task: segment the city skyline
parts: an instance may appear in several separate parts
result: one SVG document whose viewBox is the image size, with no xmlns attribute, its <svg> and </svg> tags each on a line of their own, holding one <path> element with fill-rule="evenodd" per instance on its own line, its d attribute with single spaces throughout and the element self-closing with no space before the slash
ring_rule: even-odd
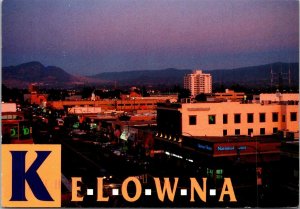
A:
<svg viewBox="0 0 300 209">
<path fill-rule="evenodd" d="M 132 1 L 62 0 L 45 1 L 31 0 L 27 1 L 5 0 L 2 6 L 2 48 L 2 66 L 16 65 L 32 61 L 38 61 L 46 65 L 54 65 L 62 68 L 72 74 L 88 75 L 110 71 L 121 71 L 169 68 L 192 69 L 198 68 L 210 70 L 220 68 L 235 68 L 281 61 L 286 62 L 299 62 L 299 3 L 295 1 L 228 1 L 220 0 L 208 1 L 204 0 L 200 1 Z"/>
</svg>

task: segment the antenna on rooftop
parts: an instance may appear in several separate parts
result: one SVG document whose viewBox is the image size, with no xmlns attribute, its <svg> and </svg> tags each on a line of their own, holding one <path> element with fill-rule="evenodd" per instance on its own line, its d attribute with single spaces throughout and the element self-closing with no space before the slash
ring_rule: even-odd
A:
<svg viewBox="0 0 300 209">
<path fill-rule="evenodd" d="M 280 66 L 280 70 L 279 73 L 277 68 L 277 72 L 274 72 L 272 67 L 274 67 L 271 65 L 270 75 L 271 73 L 271 90 L 274 87 L 278 88 L 282 90 L 283 86 L 284 88 L 284 83 L 288 82 L 289 87 L 290 89 L 291 83 L 290 66 L 289 64 L 289 67 L 288 72 L 284 72 L 283 68 L 283 64 L 282 62 Z"/>
<path fill-rule="evenodd" d="M 273 74 L 272 63 L 271 65 L 271 73 L 270 71 L 271 75 L 271 90 L 273 86 L 273 81 L 274 77 L 273 79 Z"/>
<path fill-rule="evenodd" d="M 291 91 L 291 76 L 290 65 L 290 61 L 289 63 L 289 67 L 288 76 L 289 90 Z"/>
</svg>

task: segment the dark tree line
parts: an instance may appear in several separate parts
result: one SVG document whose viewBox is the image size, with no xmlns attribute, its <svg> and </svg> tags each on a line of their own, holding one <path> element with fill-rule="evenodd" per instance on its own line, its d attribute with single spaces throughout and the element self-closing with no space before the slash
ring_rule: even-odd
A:
<svg viewBox="0 0 300 209">
<path fill-rule="evenodd" d="M 2 85 L 2 101 L 5 102 L 13 102 L 24 103 L 24 94 L 28 93 L 28 91 L 29 90 L 25 89 L 9 88 L 3 84 Z"/>
</svg>

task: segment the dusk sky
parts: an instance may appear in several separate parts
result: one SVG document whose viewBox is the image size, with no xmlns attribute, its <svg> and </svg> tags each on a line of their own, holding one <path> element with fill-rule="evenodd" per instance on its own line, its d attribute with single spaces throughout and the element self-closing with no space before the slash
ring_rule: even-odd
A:
<svg viewBox="0 0 300 209">
<path fill-rule="evenodd" d="M 280 61 L 285 62 L 299 62 L 299 2 L 295 0 L 183 0 L 106 0 L 3 0 L 2 5 L 2 66 L 16 65 L 31 61 L 38 61 L 47 66 L 52 65 L 60 67 L 73 74 L 89 75 L 109 71 L 116 71 L 171 68 L 188 69 L 200 68 L 205 70 L 231 68 L 264 64 Z"/>
</svg>

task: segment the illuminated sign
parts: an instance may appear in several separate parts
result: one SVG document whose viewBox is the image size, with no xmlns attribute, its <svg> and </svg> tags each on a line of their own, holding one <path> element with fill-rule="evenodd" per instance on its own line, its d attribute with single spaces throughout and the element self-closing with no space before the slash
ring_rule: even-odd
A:
<svg viewBox="0 0 300 209">
<path fill-rule="evenodd" d="M 91 123 L 90 125 L 90 129 L 96 129 L 97 128 L 97 124 L 95 123 Z"/>
<path fill-rule="evenodd" d="M 121 139 L 127 141 L 130 135 L 130 133 L 126 130 L 124 130 L 121 135 L 120 138 Z"/>
<path fill-rule="evenodd" d="M 73 124 L 73 128 L 77 129 L 77 127 L 78 129 L 80 125 L 79 122 L 77 122 Z"/>
<path fill-rule="evenodd" d="M 240 150 L 246 150 L 247 148 L 247 146 L 242 146 L 237 148 Z"/>
<path fill-rule="evenodd" d="M 207 169 L 207 176 L 213 178 L 215 173 L 216 179 L 222 179 L 223 177 L 223 169 L 214 169 L 216 170 L 208 168 Z"/>
<path fill-rule="evenodd" d="M 198 143 L 197 146 L 199 149 L 207 150 L 212 151 L 212 147 L 207 145 L 203 145 Z"/>
<path fill-rule="evenodd" d="M 17 128 L 12 128 L 10 131 L 11 134 L 9 135 L 12 137 L 17 137 Z"/>
<path fill-rule="evenodd" d="M 30 129 L 27 127 L 23 126 L 20 130 L 20 134 L 23 136 L 27 136 L 30 135 Z M 10 130 L 10 137 L 15 138 L 13 137 L 18 137 L 18 127 L 12 127 Z"/>
<path fill-rule="evenodd" d="M 25 127 L 23 127 L 22 132 L 23 130 L 23 135 L 29 135 L 30 133 L 30 132 L 29 128 Z"/>
<path fill-rule="evenodd" d="M 230 151 L 235 149 L 235 147 L 233 146 L 218 146 L 217 149 L 217 151 Z"/>
<path fill-rule="evenodd" d="M 242 146 L 235 148 L 235 146 L 218 146 L 217 149 L 217 151 L 231 151 L 236 149 L 239 150 L 246 150 L 247 148 L 247 146 Z"/>
</svg>

